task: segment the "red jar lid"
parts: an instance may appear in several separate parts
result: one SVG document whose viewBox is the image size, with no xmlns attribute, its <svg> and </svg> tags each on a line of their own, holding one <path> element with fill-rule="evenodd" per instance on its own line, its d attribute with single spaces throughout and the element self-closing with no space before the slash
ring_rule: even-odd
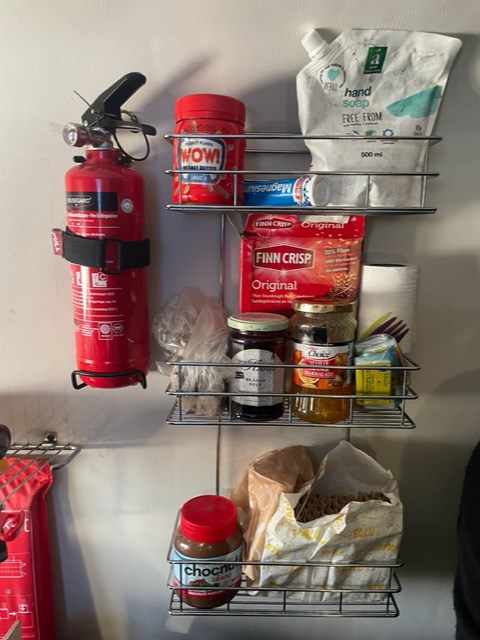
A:
<svg viewBox="0 0 480 640">
<path fill-rule="evenodd" d="M 237 512 L 236 505 L 230 500 L 221 496 L 213 495 L 203 495 L 191 499 L 182 506 L 180 513 L 180 532 L 187 538 L 196 542 L 214 543 L 225 540 L 235 532 L 237 525 Z"/>
<path fill-rule="evenodd" d="M 216 94 L 193 94 L 186 95 L 178 99 L 175 104 L 175 120 L 177 121 L 187 118 L 216 118 L 235 122 L 243 126 L 245 122 L 245 106 L 243 102 L 233 97 Z"/>
</svg>

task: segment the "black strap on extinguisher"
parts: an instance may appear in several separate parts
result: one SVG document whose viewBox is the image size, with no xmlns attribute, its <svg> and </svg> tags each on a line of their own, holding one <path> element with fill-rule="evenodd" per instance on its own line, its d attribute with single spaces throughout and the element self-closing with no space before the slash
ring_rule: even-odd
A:
<svg viewBox="0 0 480 640">
<path fill-rule="evenodd" d="M 117 274 L 127 269 L 148 267 L 150 263 L 150 247 L 148 239 L 129 241 L 121 240 L 114 238 L 106 238 L 98 239 L 85 237 L 72 233 L 68 228 L 64 231 L 59 229 L 53 229 L 53 237 L 54 251 L 68 261 L 80 265 L 98 269 L 107 274 Z M 115 256 L 115 264 L 111 265 L 111 255 Z M 112 251 L 109 249 L 112 245 L 116 248 Z M 109 258 L 107 263 L 107 249 Z"/>
</svg>

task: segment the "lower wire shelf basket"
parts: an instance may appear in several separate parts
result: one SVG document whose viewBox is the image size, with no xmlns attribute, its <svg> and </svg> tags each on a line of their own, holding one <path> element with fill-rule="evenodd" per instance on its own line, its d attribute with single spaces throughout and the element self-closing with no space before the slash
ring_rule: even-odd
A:
<svg viewBox="0 0 480 640">
<path fill-rule="evenodd" d="M 285 572 L 292 568 L 322 570 L 327 573 L 336 570 L 356 572 L 360 569 L 364 570 L 381 571 L 383 575 L 382 584 L 358 588 L 344 587 L 330 588 L 326 586 L 295 587 L 286 585 L 282 586 L 253 588 L 248 585 L 244 575 L 240 587 L 231 590 L 234 594 L 229 602 L 214 608 L 197 608 L 186 603 L 178 580 L 174 576 L 174 567 L 179 564 L 169 555 L 169 561 L 172 565 L 168 583 L 171 592 L 169 614 L 175 616 L 244 616 L 248 617 L 263 616 L 307 617 L 398 617 L 399 609 L 393 595 L 401 592 L 401 586 L 395 571 L 401 564 L 371 564 L 305 563 L 301 565 L 285 564 Z M 216 590 L 229 591 L 225 587 L 205 586 L 199 585 L 194 588 L 199 595 L 206 590 L 213 594 Z M 254 563 L 258 567 L 273 567 L 272 563 L 260 563 Z M 198 563 L 200 574 L 202 562 Z M 284 563 L 278 563 L 276 570 Z"/>
<path fill-rule="evenodd" d="M 383 394 L 364 394 L 356 393 L 332 395 L 320 392 L 314 394 L 282 393 L 228 391 L 228 381 L 223 389 L 200 391 L 184 381 L 198 380 L 214 369 L 224 372 L 220 377 L 229 377 L 232 367 L 239 370 L 248 369 L 253 365 L 244 363 L 168 362 L 173 368 L 172 383 L 167 390 L 167 394 L 176 397 L 176 402 L 167 418 L 167 424 L 196 426 L 205 425 L 224 425 L 238 426 L 242 425 L 289 426 L 355 428 L 390 428 L 413 429 L 416 425 L 406 411 L 407 402 L 418 398 L 417 394 L 410 385 L 410 374 L 418 370 L 419 366 L 405 357 L 406 366 L 390 367 L 343 366 L 293 365 L 271 364 L 265 370 L 284 369 L 287 379 L 292 369 L 319 369 L 319 377 L 332 370 L 345 369 L 354 377 L 357 372 L 374 374 L 382 371 L 392 376 L 391 392 Z M 294 403 L 300 397 L 308 400 L 325 398 L 329 403 L 334 398 L 344 402 L 348 410 L 344 412 L 345 419 L 337 422 L 311 422 L 295 416 Z M 283 403 L 283 412 L 280 417 L 270 420 L 247 420 L 237 417 L 232 401 L 236 404 L 240 403 L 262 406 Z M 201 411 L 208 406 L 209 411 Z M 393 387 L 393 375 L 396 381 Z"/>
<path fill-rule="evenodd" d="M 166 420 L 168 424 L 174 425 L 197 426 L 210 426 L 214 425 L 225 426 L 265 426 L 347 428 L 388 428 L 411 429 L 415 428 L 416 424 L 406 412 L 403 403 L 398 407 L 371 412 L 352 410 L 348 419 L 334 423 L 315 423 L 302 420 L 294 416 L 291 412 L 289 398 L 285 399 L 283 416 L 274 420 L 262 422 L 247 421 L 235 418 L 228 402 L 220 414 L 214 417 L 202 415 L 188 410 L 185 406 L 183 397 L 190 394 L 178 394 L 172 391 L 172 395 L 178 395 L 177 399 Z"/>
</svg>

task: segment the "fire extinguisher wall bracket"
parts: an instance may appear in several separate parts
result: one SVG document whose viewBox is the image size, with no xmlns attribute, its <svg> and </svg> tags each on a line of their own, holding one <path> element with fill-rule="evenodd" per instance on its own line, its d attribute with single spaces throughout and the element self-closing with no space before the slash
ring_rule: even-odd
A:
<svg viewBox="0 0 480 640">
<path fill-rule="evenodd" d="M 94 373 L 90 371 L 86 371 L 74 370 L 71 375 L 72 385 L 74 389 L 79 390 L 88 386 L 86 382 L 79 382 L 77 378 L 78 376 L 82 377 L 95 378 L 101 379 L 126 377 L 131 378 L 137 378 L 137 382 L 141 385 L 143 389 L 146 389 L 147 385 L 145 373 L 140 370 L 133 370 L 109 374 L 107 373 Z"/>
<path fill-rule="evenodd" d="M 147 267 L 150 263 L 150 245 L 148 239 L 126 241 L 111 237 L 98 239 L 90 238 L 73 233 L 68 228 L 64 231 L 54 228 L 55 239 L 54 248 L 61 241 L 59 251 L 64 259 L 75 264 L 98 269 L 107 274 L 115 275 L 126 269 Z"/>
</svg>

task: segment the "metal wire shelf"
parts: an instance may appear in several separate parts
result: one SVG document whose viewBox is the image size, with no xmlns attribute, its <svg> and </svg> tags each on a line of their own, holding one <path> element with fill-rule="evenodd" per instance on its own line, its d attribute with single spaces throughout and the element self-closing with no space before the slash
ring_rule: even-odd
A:
<svg viewBox="0 0 480 640">
<path fill-rule="evenodd" d="M 182 211 L 186 213 L 195 213 L 207 211 L 213 213 L 260 213 L 264 214 L 281 212 L 300 215 L 299 214 L 335 216 L 340 215 L 366 215 L 371 216 L 404 215 L 431 215 L 436 213 L 437 209 L 428 207 L 392 208 L 380 207 L 330 207 L 300 206 L 292 207 L 288 206 L 278 207 L 261 206 L 207 205 L 181 204 L 169 203 L 165 206 L 168 211 Z"/>
<path fill-rule="evenodd" d="M 373 137 L 368 140 L 385 144 L 400 142 L 419 144 L 423 156 L 422 171 L 333 171 L 295 170 L 292 160 L 286 169 L 286 157 L 311 153 L 304 144 L 306 140 L 337 140 L 342 144 L 366 143 L 366 139 L 347 136 L 305 136 L 295 133 L 273 133 L 247 133 L 243 135 L 169 134 L 164 136 L 173 146 L 178 138 L 201 138 L 244 139 L 251 162 L 246 170 L 222 170 L 168 169 L 165 174 L 178 177 L 178 200 L 167 204 L 167 211 L 220 214 L 221 300 L 224 301 L 225 221 L 229 220 L 240 234 L 239 218 L 232 214 L 262 213 L 267 214 L 281 213 L 314 216 L 384 216 L 434 214 L 437 209 L 426 205 L 427 183 L 440 174 L 428 170 L 430 147 L 441 141 L 441 137 Z M 182 597 L 182 580 L 178 583 L 178 564 L 183 563 L 172 556 L 172 544 L 167 558 L 171 568 L 168 583 L 171 593 L 169 612 L 171 616 L 221 616 L 350 617 L 391 618 L 400 615 L 394 596 L 402 590 L 395 571 L 402 563 L 381 564 L 369 563 L 348 564 L 336 563 L 274 563 L 278 565 L 285 564 L 285 572 L 291 567 L 346 571 L 366 568 L 382 571 L 383 578 L 377 588 L 353 589 L 343 582 L 340 588 L 295 587 L 286 583 L 252 589 L 244 574 L 235 595 L 228 603 L 213 609 L 199 609 L 188 605 Z M 186 389 L 182 384 L 184 367 L 242 367 L 241 363 L 229 364 L 189 362 L 170 362 L 176 371 L 176 379 L 166 392 L 176 399 L 167 419 L 168 425 L 217 426 L 216 478 L 215 489 L 219 495 L 220 479 L 220 436 L 223 426 L 320 427 L 344 429 L 349 440 L 351 428 L 390 428 L 411 429 L 417 426 L 406 412 L 406 403 L 419 397 L 410 385 L 410 375 L 420 367 L 407 358 L 404 367 L 390 367 L 401 379 L 399 395 L 374 396 L 379 400 L 389 400 L 389 408 L 361 409 L 358 401 L 372 397 L 355 394 L 338 396 L 349 400 L 349 419 L 334 424 L 305 422 L 292 414 L 294 393 L 259 393 L 258 396 L 278 397 L 283 401 L 284 411 L 280 419 L 265 421 L 247 421 L 236 418 L 232 410 L 232 397 L 249 396 L 253 394 L 224 391 L 203 392 Z M 330 178 L 351 176 L 361 183 L 362 197 L 351 206 L 348 201 L 328 206 L 243 206 L 243 179 L 279 179 L 285 177 L 299 177 L 308 175 Z M 187 181 L 190 173 L 232 175 L 233 199 L 228 205 L 181 203 L 182 180 Z M 414 206 L 396 206 L 395 202 L 385 200 L 384 206 L 375 206 L 370 196 L 371 188 L 377 178 L 400 179 L 409 177 L 419 193 L 408 204 Z M 205 416 L 190 411 L 191 401 L 200 396 L 215 396 L 221 400 L 221 415 Z M 262 155 L 274 157 L 268 168 L 260 168 L 264 162 L 257 163 Z M 294 365 L 271 365 L 286 368 L 286 379 Z M 273 563 L 250 563 L 259 567 Z M 355 370 L 360 367 L 335 367 Z M 375 371 L 383 369 L 375 365 Z M 210 559 L 206 563 L 216 563 Z"/>
<path fill-rule="evenodd" d="M 417 425 L 406 412 L 403 407 L 373 412 L 363 412 L 354 410 L 349 419 L 334 423 L 314 423 L 301 420 L 292 415 L 288 401 L 284 403 L 284 414 L 282 418 L 268 421 L 246 421 L 235 418 L 227 406 L 220 416 L 215 417 L 205 416 L 187 411 L 183 409 L 180 397 L 173 406 L 167 418 L 167 424 L 178 426 L 237 426 L 287 427 L 301 427 L 339 429 L 352 428 L 403 429 L 414 429 Z"/>
<path fill-rule="evenodd" d="M 397 617 L 400 613 L 393 594 L 401 592 L 401 585 L 395 570 L 402 566 L 402 562 L 382 563 L 368 562 L 358 563 L 308 562 L 299 563 L 277 562 L 229 562 L 229 565 L 239 564 L 259 569 L 273 567 L 278 568 L 319 571 L 340 570 L 345 572 L 345 584 L 348 584 L 348 571 L 369 570 L 382 572 L 381 584 L 378 588 L 364 587 L 364 588 L 316 586 L 295 587 L 286 583 L 282 586 L 250 586 L 244 574 L 239 588 L 217 587 L 211 585 L 195 586 L 195 591 L 200 594 L 204 591 L 214 592 L 218 590 L 234 592 L 230 601 L 218 607 L 212 608 L 197 608 L 185 603 L 182 591 L 187 585 L 183 583 L 182 565 L 188 564 L 193 571 L 197 568 L 200 573 L 203 566 L 222 563 L 208 558 L 194 563 L 190 560 L 174 560 L 171 547 L 167 559 L 171 566 L 167 585 L 171 591 L 169 614 L 175 616 L 229 616 L 340 617 Z M 175 570 L 180 579 L 174 577 Z"/>
<path fill-rule="evenodd" d="M 0 471 L 0 491 L 2 495 L 2 500 L 0 504 L 0 510 L 8 508 L 8 500 L 48 464 L 54 471 L 64 468 L 80 451 L 79 446 L 68 444 L 58 444 L 55 432 L 48 432 L 43 442 L 36 444 L 12 443 L 5 454 L 6 466 Z M 17 469 L 17 461 L 23 461 L 21 467 Z M 22 477 L 19 481 L 15 482 L 17 477 Z"/>
<path fill-rule="evenodd" d="M 295 149 L 295 144 L 311 140 L 330 140 L 348 144 L 378 142 L 385 144 L 394 144 L 398 142 L 423 144 L 424 148 L 423 171 L 364 171 L 355 169 L 322 171 L 312 170 L 301 171 L 281 168 L 235 170 L 215 169 L 169 169 L 164 172 L 168 175 L 179 177 L 179 200 L 166 205 L 166 211 L 181 211 L 193 213 L 207 210 L 214 213 L 226 214 L 233 213 L 302 213 L 315 216 L 346 215 L 374 216 L 434 214 L 437 209 L 425 205 L 428 180 L 438 177 L 439 173 L 428 170 L 430 148 L 443 139 L 436 136 L 394 136 L 390 137 L 374 136 L 366 138 L 362 136 L 306 136 L 296 133 L 257 133 L 251 132 L 243 134 L 199 134 L 195 133 L 165 134 L 164 138 L 173 144 L 178 140 L 193 138 L 197 139 L 244 140 L 247 146 L 245 154 L 256 155 L 266 154 L 276 156 L 301 155 L 310 153 L 306 147 Z M 244 206 L 241 199 L 240 178 L 255 179 L 262 177 L 297 177 L 301 175 L 332 177 L 348 176 L 365 179 L 364 201 L 358 206 L 337 205 L 333 206 L 312 206 L 308 205 L 286 206 Z M 233 179 L 233 202 L 225 205 L 182 203 L 180 198 L 182 178 L 191 174 L 218 175 L 231 175 Z M 394 179 L 408 177 L 420 184 L 418 199 L 418 206 L 378 206 L 372 206 L 370 199 L 370 189 L 373 178 L 386 177 Z M 283 148 L 274 148 L 250 147 L 251 142 L 273 141 L 287 143 Z"/>
<path fill-rule="evenodd" d="M 354 379 L 356 371 L 379 371 L 385 370 L 398 375 L 399 379 L 397 384 L 399 393 L 394 395 L 375 395 L 373 399 L 388 402 L 388 407 L 379 405 L 372 409 L 366 410 L 357 406 L 359 402 L 372 399 L 371 395 L 354 394 L 336 395 L 335 398 L 349 400 L 349 415 L 345 420 L 335 423 L 313 423 L 302 420 L 295 416 L 292 410 L 293 399 L 304 397 L 312 398 L 312 395 L 291 393 L 259 393 L 255 396 L 273 398 L 277 397 L 283 401 L 284 407 L 283 415 L 275 420 L 261 421 L 247 421 L 236 418 L 231 405 L 231 398 L 251 397 L 252 393 L 243 393 L 236 391 L 207 392 L 185 389 L 183 385 L 185 367 L 223 368 L 227 373 L 230 368 L 249 368 L 249 364 L 235 363 L 179 362 L 169 362 L 176 370 L 176 386 L 167 388 L 167 394 L 176 397 L 176 401 L 167 418 L 167 424 L 195 426 L 207 425 L 228 426 L 265 426 L 351 428 L 390 428 L 413 429 L 416 425 L 406 411 L 406 403 L 419 397 L 410 384 L 410 373 L 421 369 L 415 362 L 405 357 L 405 366 L 381 368 L 377 365 L 373 367 L 345 366 L 294 365 L 288 364 L 268 364 L 269 368 L 278 368 L 285 369 L 287 373 L 294 369 L 303 368 L 325 370 L 350 370 Z M 196 397 L 216 397 L 220 399 L 221 410 L 218 416 L 206 416 L 190 411 L 185 400 Z M 315 398 L 332 398 L 332 396 L 318 393 Z"/>
<path fill-rule="evenodd" d="M 12 443 L 7 452 L 7 457 L 13 457 L 20 459 L 41 460 L 49 464 L 53 470 L 58 470 L 66 466 L 80 451 L 80 447 L 72 444 L 58 444 L 55 433 L 49 432 L 42 443 L 37 444 L 19 443 Z"/>
</svg>

